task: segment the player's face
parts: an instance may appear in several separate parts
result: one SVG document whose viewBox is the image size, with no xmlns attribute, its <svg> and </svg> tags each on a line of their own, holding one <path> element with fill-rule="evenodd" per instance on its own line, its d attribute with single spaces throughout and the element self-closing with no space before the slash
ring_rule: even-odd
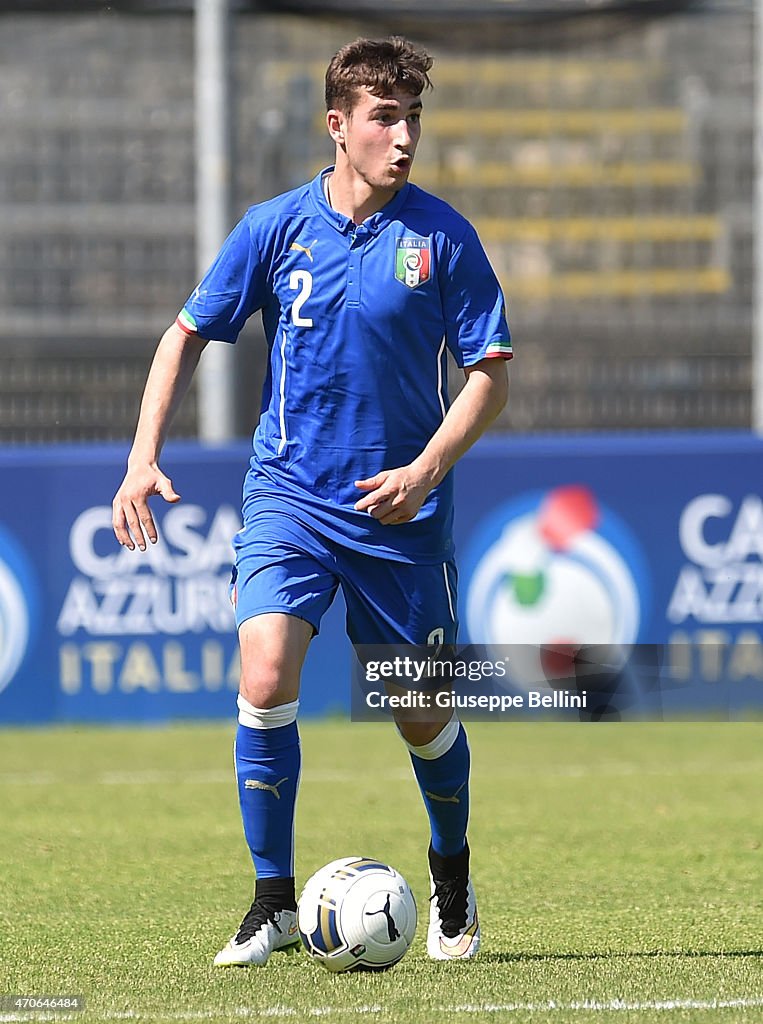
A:
<svg viewBox="0 0 763 1024">
<path fill-rule="evenodd" d="M 349 115 L 340 115 L 341 123 L 340 138 L 335 141 L 343 148 L 350 166 L 356 175 L 374 190 L 395 191 L 401 188 L 408 179 L 421 131 L 420 119 L 422 106 L 420 97 L 401 92 L 381 97 L 372 94 L 367 88 L 359 90 L 356 103 Z"/>
</svg>

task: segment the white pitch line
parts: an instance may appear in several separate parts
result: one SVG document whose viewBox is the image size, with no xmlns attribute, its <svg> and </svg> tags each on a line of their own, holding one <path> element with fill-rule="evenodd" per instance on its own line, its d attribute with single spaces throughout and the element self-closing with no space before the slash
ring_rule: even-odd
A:
<svg viewBox="0 0 763 1024">
<path fill-rule="evenodd" d="M 449 1015 L 507 1013 L 590 1012 L 666 1012 L 688 1010 L 746 1009 L 763 1007 L 763 997 L 740 997 L 738 998 L 705 1000 L 676 998 L 672 999 L 635 1001 L 620 999 L 561 1002 L 554 1000 L 534 1003 L 476 1004 L 445 1005 L 431 1008 L 431 1012 Z M 240 1007 L 229 1010 L 183 1011 L 165 1013 L 146 1011 L 100 1012 L 97 1017 L 104 1021 L 202 1021 L 232 1017 L 243 1019 L 275 1019 L 301 1017 L 360 1016 L 384 1013 L 388 1009 L 380 1005 L 347 1007 L 316 1007 L 298 1010 L 287 1006 L 278 1005 L 262 1009 Z M 28 1011 L 24 1013 L 0 1013 L 0 1024 L 14 1024 L 25 1021 L 75 1021 L 81 1018 L 81 1012 L 75 1014 Z"/>
<path fill-rule="evenodd" d="M 731 1008 L 754 1008 L 763 1006 L 763 997 L 716 1000 L 673 999 L 665 1000 L 629 1001 L 618 999 L 604 1001 L 590 1000 L 563 1003 L 552 1000 L 539 1003 L 483 1004 L 467 1004 L 439 1008 L 443 1011 L 453 1013 L 529 1012 L 534 1013 L 553 1011 L 583 1011 L 604 1012 L 621 1011 L 638 1012 L 683 1010 L 687 1009 L 708 1010 Z"/>
</svg>

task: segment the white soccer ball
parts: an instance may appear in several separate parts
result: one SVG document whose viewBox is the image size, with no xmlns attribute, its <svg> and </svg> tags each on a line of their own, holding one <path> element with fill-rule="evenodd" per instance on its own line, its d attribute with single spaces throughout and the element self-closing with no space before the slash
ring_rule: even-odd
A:
<svg viewBox="0 0 763 1024">
<path fill-rule="evenodd" d="M 338 973 L 356 970 L 384 970 L 399 962 L 413 941 L 417 924 L 417 910 L 413 895 L 406 881 L 395 869 L 376 860 L 357 856 L 339 859 L 323 867 L 306 882 L 298 903 L 297 920 L 301 940 L 308 953 L 329 971 Z"/>
</svg>

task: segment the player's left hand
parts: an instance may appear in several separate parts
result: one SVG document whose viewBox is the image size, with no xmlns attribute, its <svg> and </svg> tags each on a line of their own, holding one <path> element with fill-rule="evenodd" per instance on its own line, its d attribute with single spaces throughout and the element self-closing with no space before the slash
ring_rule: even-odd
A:
<svg viewBox="0 0 763 1024">
<path fill-rule="evenodd" d="M 358 511 L 366 511 L 383 525 L 396 525 L 409 522 L 415 518 L 432 486 L 430 482 L 414 471 L 413 467 L 407 466 L 383 471 L 370 478 L 355 481 L 355 486 L 368 493 L 353 506 Z"/>
</svg>

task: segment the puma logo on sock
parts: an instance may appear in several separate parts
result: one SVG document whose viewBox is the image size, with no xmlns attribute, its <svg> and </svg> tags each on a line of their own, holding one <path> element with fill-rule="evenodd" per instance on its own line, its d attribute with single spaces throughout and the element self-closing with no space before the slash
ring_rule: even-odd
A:
<svg viewBox="0 0 763 1024">
<path fill-rule="evenodd" d="M 272 793 L 279 801 L 281 797 L 278 788 L 287 781 L 289 777 L 285 777 L 273 785 L 265 783 L 259 780 L 247 779 L 244 784 L 245 789 L 266 791 Z"/>
<path fill-rule="evenodd" d="M 458 795 L 467 784 L 466 782 L 460 786 L 452 796 L 444 796 L 433 793 L 427 790 L 425 792 L 425 796 L 435 801 L 442 802 L 449 802 L 459 804 L 460 802 Z"/>
</svg>

